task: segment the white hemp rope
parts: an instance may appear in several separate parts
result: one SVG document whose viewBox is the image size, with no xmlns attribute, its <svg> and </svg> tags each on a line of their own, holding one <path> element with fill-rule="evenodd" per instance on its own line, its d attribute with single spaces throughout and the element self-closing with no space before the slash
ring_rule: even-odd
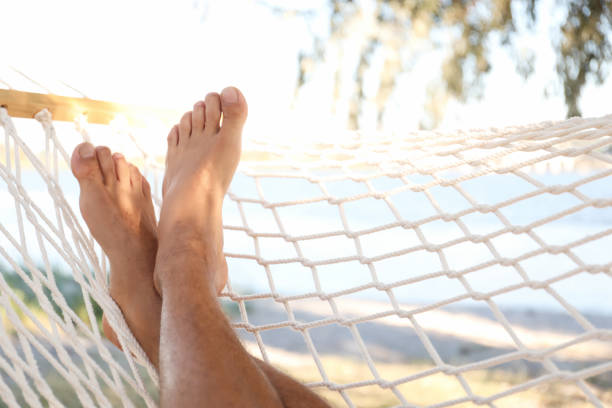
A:
<svg viewBox="0 0 612 408">
<path fill-rule="evenodd" d="M 48 283 L 44 286 L 50 290 L 51 297 L 61 309 L 67 321 L 57 320 L 55 312 L 48 313 L 52 320 L 59 324 L 65 333 L 71 336 L 75 351 L 82 359 L 86 373 L 79 370 L 62 351 L 67 346 L 57 345 L 58 337 L 50 333 L 31 315 L 31 319 L 45 335 L 45 338 L 54 342 L 59 355 L 63 363 L 72 366 L 72 370 L 66 371 L 56 364 L 55 359 L 49 356 L 46 350 L 36 339 L 29 337 L 30 342 L 56 369 L 68 382 L 72 382 L 75 374 L 95 396 L 99 406 L 110 406 L 110 403 L 100 390 L 100 378 L 117 393 L 125 406 L 132 406 L 130 400 L 123 389 L 123 380 L 131 385 L 150 406 L 154 406 L 154 402 L 144 390 L 141 379 L 132 360 L 131 353 L 126 356 L 133 373 L 129 374 L 112 359 L 106 346 L 102 344 L 89 298 L 90 295 L 104 308 L 108 319 L 120 331 L 119 339 L 125 349 L 131 351 L 145 361 L 144 354 L 129 331 L 116 306 L 104 288 L 96 285 L 97 281 L 90 275 L 87 261 L 74 255 L 63 231 L 63 222 L 68 227 L 76 241 L 77 248 L 81 248 L 79 241 L 83 235 L 82 229 L 75 229 L 74 215 L 63 199 L 63 194 L 52 178 L 47 175 L 39 160 L 28 149 L 16 135 L 16 131 L 4 109 L 0 109 L 0 121 L 4 126 L 7 137 L 12 136 L 13 142 L 19 145 L 30 161 L 46 179 L 51 196 L 62 213 L 58 218 L 59 230 L 53 224 L 28 196 L 18 181 L 10 172 L 11 168 L 0 167 L 1 173 L 13 195 L 22 205 L 36 231 L 44 236 L 46 242 L 55 246 L 55 250 L 68 262 L 73 265 L 74 277 L 82 288 L 87 313 L 93 332 L 70 309 L 56 286 Z M 111 380 L 106 373 L 85 351 L 83 342 L 78 338 L 73 326 L 75 322 L 94 345 L 109 366 L 113 379 Z M 28 284 L 34 291 L 41 306 L 49 312 L 50 307 L 46 297 L 36 284 Z M 30 279 L 2 248 L 3 256 L 26 283 Z M 22 243 L 16 242 L 4 228 L 0 226 L 7 239 L 27 258 L 27 251 Z M 93 405 L 87 393 L 79 391 L 80 385 L 73 383 L 83 405 L 89 406 Z M 28 266 L 34 277 L 46 281 L 30 260 Z M 17 326 L 19 334 L 31 335 L 18 321 L 12 320 Z M 49 231 L 62 241 L 56 244 Z M 89 254 L 96 263 L 95 253 L 88 249 Z M 28 307 L 21 303 L 21 309 L 27 313 Z M 19 385 L 27 389 L 27 384 L 20 380 Z M 13 360 L 19 356 L 8 354 Z M 40 225 L 38 219 L 42 220 L 46 225 Z M 151 367 L 150 372 L 155 379 L 154 371 Z M 35 213 L 28 209 L 33 208 Z"/>
<path fill-rule="evenodd" d="M 402 386 L 439 374 L 454 378 L 463 394 L 428 406 L 443 407 L 466 403 L 494 408 L 502 399 L 545 384 L 572 383 L 595 408 L 605 405 L 588 379 L 612 371 L 612 329 L 598 327 L 553 286 L 585 274 L 612 280 L 612 258 L 603 261 L 581 257 L 580 248 L 607 242 L 612 236 L 612 227 L 550 245 L 540 228 L 589 211 L 612 209 L 612 194 L 591 197 L 582 188 L 612 178 L 612 115 L 594 119 L 575 119 L 506 128 L 448 132 L 415 132 L 401 137 L 382 134 L 345 133 L 334 139 L 299 143 L 253 139 L 246 139 L 239 177 L 252 181 L 255 193 L 249 195 L 233 184 L 226 199 L 235 206 L 238 223 L 224 224 L 224 232 L 243 235 L 252 245 L 225 251 L 229 262 L 242 260 L 258 267 L 256 279 L 270 289 L 246 293 L 230 268 L 230 280 L 221 297 L 236 304 L 240 315 L 232 319 L 235 329 L 251 334 L 265 361 L 278 364 L 265 337 L 269 331 L 289 329 L 300 335 L 321 378 L 307 385 L 337 391 L 348 407 L 356 406 L 351 393 L 359 388 L 375 386 L 390 393 L 402 407 L 416 406 Z M 6 110 L 0 107 L 0 124 L 5 132 L 4 161 L 0 161 L 0 179 L 15 206 L 14 225 L 0 221 L 0 258 L 31 291 L 46 318 L 38 317 L 0 273 L 0 310 L 11 331 L 0 328 L 0 401 L 12 408 L 24 401 L 30 406 L 62 406 L 66 402 L 46 380 L 47 365 L 70 386 L 82 406 L 156 406 L 154 389 L 158 376 L 126 324 L 120 310 L 108 293 L 106 259 L 65 194 L 61 175 L 69 168 L 69 151 L 58 135 L 48 110 L 35 115 L 43 130 L 42 153 L 21 138 Z M 425 321 L 427 314 L 463 301 L 473 301 L 486 306 L 506 337 L 503 353 L 453 365 L 441 355 Z M 579 325 L 583 332 L 565 336 L 561 341 L 533 346 L 500 306 L 496 297 L 526 289 L 545 294 Z M 403 321 L 417 337 L 434 366 L 391 379 L 382 372 L 360 325 L 392 318 Z M 368 372 L 366 379 L 338 383 L 329 372 L 313 330 L 333 327 L 345 329 Z M 524 360 L 540 364 L 543 373 L 489 395 L 480 395 L 471 384 L 470 373 Z M 491 176 L 512 177 L 529 187 L 493 203 L 480 203 L 463 184 Z M 324 230 L 303 232 L 288 226 L 285 211 L 312 205 L 333 208 L 339 221 Z M 438 299 L 413 305 L 404 305 L 395 290 L 444 278 L 456 283 L 461 290 Z M 164 163 L 129 129 L 120 135 L 136 149 L 136 160 L 145 175 L 152 177 L 155 204 L 160 207 L 159 186 Z M 573 201 L 562 209 L 556 208 L 518 224 L 506 212 L 519 203 L 558 196 L 572 197 Z M 419 273 L 419 265 L 406 265 L 413 273 L 388 279 L 381 269 L 380 263 L 422 252 L 434 256 L 440 268 Z M 76 315 L 60 291 L 52 265 L 59 256 L 81 291 L 85 316 Z M 365 282 L 332 289 L 326 287 L 327 266 L 362 267 L 369 277 Z M 365 200 L 381 203 L 392 217 L 373 225 L 356 223 L 348 208 Z M 572 266 L 547 277 L 533 278 L 525 263 L 547 255 L 565 257 Z M 489 289 L 477 289 L 469 276 L 497 266 L 513 271 L 516 280 Z M 285 291 L 275 268 L 282 266 L 299 267 L 312 278 L 312 290 Z M 395 231 L 412 232 L 416 241 L 372 253 L 366 246 L 373 235 Z M 383 306 L 356 314 L 344 311 L 345 299 L 369 291 L 379 293 L 389 300 Z M 99 331 L 93 301 L 103 310 L 122 345 L 124 362 L 120 362 Z M 396 201 L 401 194 L 420 194 L 433 209 L 430 214 L 408 219 Z M 606 356 L 587 366 L 573 367 L 558 364 L 558 357 L 577 348 L 590 348 Z M 489 257 L 456 268 L 448 252 L 467 244 L 483 246 Z M 589 171 L 563 184 L 548 184 L 531 172 L 567 167 L 579 172 L 583 166 Z M 259 322 L 248 305 L 258 301 L 274 302 L 287 316 L 280 320 Z M 51 213 L 24 187 L 31 168 L 41 178 L 53 208 Z M 276 180 L 299 181 L 318 191 L 311 195 L 272 191 L 269 182 Z M 509 254 L 499 241 L 504 235 L 529 239 L 530 246 L 521 253 Z M 305 320 L 295 304 L 314 301 L 326 306 L 330 313 Z M 449 210 L 433 191 L 442 188 L 451 190 L 468 205 Z M 312 245 L 324 246 L 324 239 L 344 239 L 351 254 L 322 247 L 322 256 L 312 257 Z M 460 234 L 441 238 L 431 236 L 426 227 L 438 221 L 454 226 Z M 468 217 L 480 215 L 494 216 L 496 228 L 475 232 Z M 83 140 L 95 140 L 96 132 L 81 116 L 74 127 Z M 270 214 L 274 229 L 263 229 L 250 211 L 254 206 Z M 335 196 L 332 187 L 337 181 L 358 184 L 361 191 Z M 279 240 L 294 252 L 293 256 L 268 251 L 266 240 Z M 381 177 L 395 181 L 395 186 L 381 190 L 376 184 Z"/>
</svg>

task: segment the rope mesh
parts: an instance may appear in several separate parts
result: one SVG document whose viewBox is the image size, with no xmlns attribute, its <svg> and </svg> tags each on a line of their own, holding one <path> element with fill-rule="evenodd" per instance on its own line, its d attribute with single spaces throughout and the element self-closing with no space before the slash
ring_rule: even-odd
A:
<svg viewBox="0 0 612 408">
<path fill-rule="evenodd" d="M 334 391 L 345 406 L 362 406 L 360 395 L 377 392 L 377 406 L 514 406 L 521 393 L 556 384 L 568 384 L 584 404 L 601 407 L 612 402 L 612 334 L 610 294 L 612 289 L 612 177 L 612 116 L 595 119 L 579 119 L 521 127 L 448 133 L 419 131 L 405 137 L 367 136 L 352 133 L 324 140 L 297 143 L 246 139 L 242 162 L 224 204 L 225 249 L 231 276 L 221 298 L 235 327 L 249 349 L 274 365 L 287 363 L 287 356 L 304 355 L 316 374 L 307 385 L 319 390 Z M 118 126 L 94 127 L 81 120 L 58 135 L 47 110 L 36 115 L 43 131 L 29 123 L 18 133 L 13 120 L 0 107 L 0 120 L 5 134 L 0 168 L 3 218 L 0 223 L 0 313 L 0 401 L 10 407 L 70 406 L 72 400 L 83 406 L 157 406 L 157 376 L 107 291 L 107 259 L 88 233 L 77 207 L 78 189 L 68 170 L 70 148 L 86 138 L 130 154 L 158 193 L 163 171 L 163 156 L 134 131 Z M 510 381 L 498 381 L 492 389 L 482 389 L 477 376 L 503 368 L 515 372 L 522 367 L 528 371 Z M 117 350 L 104 339 L 98 326 L 103 310 L 128 354 Z M 422 399 L 414 385 L 440 380 L 453 384 Z M 359 367 L 357 378 L 341 375 L 343 367 Z M 517 311 L 529 308 L 539 311 L 531 321 Z M 548 316 L 570 328 L 561 331 Z"/>
</svg>

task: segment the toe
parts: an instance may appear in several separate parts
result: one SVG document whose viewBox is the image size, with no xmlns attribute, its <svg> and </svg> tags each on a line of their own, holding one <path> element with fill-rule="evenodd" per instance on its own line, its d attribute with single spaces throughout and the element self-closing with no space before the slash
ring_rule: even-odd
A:
<svg viewBox="0 0 612 408">
<path fill-rule="evenodd" d="M 178 125 L 174 125 L 171 129 L 167 137 L 168 147 L 168 154 L 174 153 L 178 144 L 179 140 L 179 134 Z"/>
<path fill-rule="evenodd" d="M 125 186 L 129 186 L 130 178 L 129 165 L 125 159 L 125 157 L 120 153 L 115 153 L 112 155 L 113 161 L 114 159 L 115 171 L 120 185 Z"/>
<path fill-rule="evenodd" d="M 205 124 L 205 109 L 206 109 L 204 101 L 198 101 L 194 106 L 192 116 L 192 132 L 199 131 L 203 131 Z"/>
<path fill-rule="evenodd" d="M 115 165 L 109 148 L 105 146 L 99 146 L 95 148 L 100 169 L 102 173 L 105 185 L 111 185 L 117 181 L 117 177 L 115 171 Z"/>
<path fill-rule="evenodd" d="M 74 149 L 71 159 L 71 169 L 74 175 L 80 183 L 92 181 L 98 183 L 103 183 L 103 178 L 96 157 L 94 146 L 89 143 L 82 143 Z"/>
<path fill-rule="evenodd" d="M 151 194 L 151 190 L 150 185 L 148 181 L 145 177 L 142 177 L 141 180 L 141 187 L 142 193 L 144 197 L 150 200 L 152 198 Z"/>
<path fill-rule="evenodd" d="M 221 94 L 221 100 L 223 116 L 223 128 L 233 132 L 241 132 L 247 116 L 248 109 L 245 98 L 237 88 L 233 87 L 226 87 Z"/>
<path fill-rule="evenodd" d="M 205 131 L 205 135 L 209 136 L 215 133 L 219 130 L 219 125 L 221 114 L 221 106 L 220 97 L 218 93 L 209 93 L 205 99 L 206 110 L 205 111 L 206 122 Z"/>
<path fill-rule="evenodd" d="M 145 212 L 147 214 L 151 217 L 152 225 L 156 226 L 157 224 L 155 215 L 155 211 L 153 203 L 150 184 L 143 175 L 141 178 L 141 188 L 142 194 L 144 198 L 146 207 Z"/>
<path fill-rule="evenodd" d="M 140 172 L 136 166 L 132 164 L 129 164 L 129 174 L 130 182 L 133 187 L 141 187 L 141 176 Z M 137 191 L 141 191 L 139 190 L 134 190 Z"/>
<path fill-rule="evenodd" d="M 191 134 L 192 116 L 192 112 L 190 111 L 184 114 L 179 123 L 178 129 L 179 131 L 179 146 L 187 142 Z"/>
</svg>

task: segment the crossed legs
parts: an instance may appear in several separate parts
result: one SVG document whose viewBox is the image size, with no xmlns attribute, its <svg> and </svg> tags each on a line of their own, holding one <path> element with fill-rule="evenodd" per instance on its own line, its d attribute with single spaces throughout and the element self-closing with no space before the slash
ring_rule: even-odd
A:
<svg viewBox="0 0 612 408">
<path fill-rule="evenodd" d="M 131 330 L 161 375 L 161 406 L 180 406 L 327 407 L 326 403 L 301 384 L 248 354 L 241 344 L 223 313 L 216 298 L 227 282 L 227 265 L 224 258 L 221 213 L 222 202 L 239 160 L 242 128 L 247 116 L 246 100 L 236 88 L 227 88 L 220 94 L 212 93 L 183 116 L 179 124 L 173 127 L 168 136 L 167 166 L 163 184 L 163 203 L 158 226 L 155 221 L 149 185 L 134 166 L 119 154 L 112 155 L 108 148 L 82 144 L 75 149 L 72 158 L 72 170 L 80 185 L 80 209 L 92 234 L 107 254 L 111 265 L 110 293 L 121 308 Z M 104 330 L 110 340 L 118 344 L 115 335 L 105 319 Z"/>
</svg>

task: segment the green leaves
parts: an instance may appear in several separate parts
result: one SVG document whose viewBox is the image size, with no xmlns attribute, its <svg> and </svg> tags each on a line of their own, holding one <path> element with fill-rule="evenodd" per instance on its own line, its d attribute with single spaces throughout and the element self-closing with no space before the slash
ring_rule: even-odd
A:
<svg viewBox="0 0 612 408">
<path fill-rule="evenodd" d="M 607 64 L 612 58 L 612 45 L 610 39 L 610 35 L 612 28 L 612 9 L 609 2 L 605 0 L 573 0 L 568 2 L 568 10 L 566 22 L 560 27 L 560 40 L 555 46 L 557 54 L 557 60 L 556 71 L 563 83 L 565 101 L 568 108 L 567 117 L 580 116 L 578 101 L 582 90 L 587 81 L 592 80 L 600 84 L 605 80 Z"/>
<path fill-rule="evenodd" d="M 346 0 L 329 0 L 329 10 L 312 10 L 319 13 L 328 12 L 330 20 L 329 33 L 313 35 L 313 48 L 299 54 L 298 91 L 309 79 L 309 75 L 319 63 L 328 61 L 328 53 L 342 51 L 342 42 L 358 42 L 360 56 L 352 66 L 338 66 L 334 81 L 342 82 L 342 74 L 349 74 L 355 81 L 350 116 L 350 127 L 357 128 L 363 104 L 369 100 L 375 102 L 381 121 L 389 97 L 396 85 L 398 76 L 410 70 L 407 61 L 416 60 L 423 51 L 415 43 L 429 42 L 430 49 L 442 49 L 446 56 L 443 66 L 439 68 L 442 88 L 451 97 L 464 100 L 482 95 L 482 78 L 491 70 L 490 50 L 494 47 L 505 47 L 515 61 L 517 73 L 526 79 L 533 74 L 537 50 L 516 50 L 515 39 L 520 30 L 533 30 L 538 22 L 538 0 L 375 0 L 372 8 L 368 9 L 365 4 Z M 578 103 L 582 89 L 590 80 L 600 84 L 606 78 L 608 64 L 612 59 L 612 47 L 610 39 L 612 28 L 612 12 L 609 0 L 569 0 L 554 2 L 554 9 L 544 12 L 567 16 L 557 27 L 550 27 L 552 38 L 551 46 L 556 51 L 556 75 L 562 84 L 568 117 L 581 115 Z M 364 78 L 373 66 L 371 55 L 384 59 L 384 69 L 379 70 L 380 83 L 375 97 L 363 93 Z"/>
</svg>

